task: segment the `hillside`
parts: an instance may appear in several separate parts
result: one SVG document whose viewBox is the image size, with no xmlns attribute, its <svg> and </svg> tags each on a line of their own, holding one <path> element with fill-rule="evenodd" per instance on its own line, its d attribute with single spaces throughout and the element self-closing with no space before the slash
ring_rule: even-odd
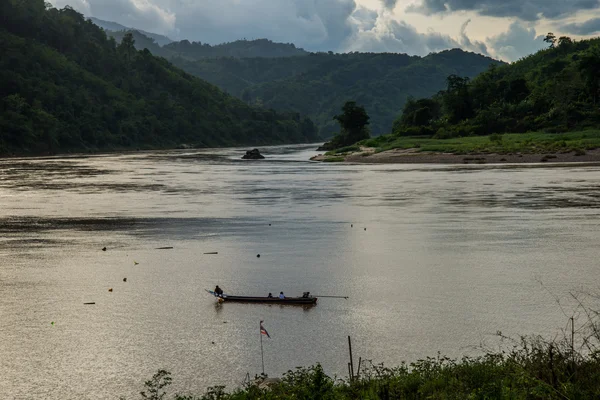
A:
<svg viewBox="0 0 600 400">
<path fill-rule="evenodd" d="M 164 59 L 155 57 L 148 51 L 136 51 L 132 40 L 126 40 L 117 46 L 114 40 L 108 38 L 103 30 L 69 7 L 62 9 L 46 8 L 42 0 L 23 1 L 11 0 L 2 2 L 2 18 L 0 26 L 0 109 L 0 153 L 49 153 L 74 150 L 97 149 L 172 147 L 183 143 L 200 146 L 304 142 L 316 140 L 316 131 L 313 122 L 294 113 L 283 114 L 251 106 L 224 93 L 220 89 L 177 68 Z"/>
<path fill-rule="evenodd" d="M 429 99 L 420 99 L 409 102 L 394 127 L 395 136 L 434 135 L 438 138 L 507 133 L 520 133 L 536 131 L 555 132 L 577 131 L 600 126 L 600 111 L 598 107 L 600 99 L 600 39 L 575 41 L 563 36 L 550 48 L 536 53 L 512 64 L 490 68 L 472 80 L 464 79 L 464 75 L 450 77 L 446 83 L 446 90 Z M 496 140 L 501 143 L 501 138 Z"/>
<path fill-rule="evenodd" d="M 473 77 L 487 69 L 489 65 L 503 63 L 484 56 L 456 49 L 431 54 L 425 57 L 411 56 L 393 53 L 309 53 L 290 44 L 275 43 L 265 39 L 249 41 L 243 40 L 214 46 L 188 41 L 174 42 L 166 46 L 159 46 L 154 40 L 134 31 L 137 49 L 149 49 L 154 54 L 166 58 L 187 72 L 216 85 L 230 94 L 241 98 L 248 103 L 281 111 L 290 110 L 309 116 L 317 124 L 321 137 L 330 137 L 338 128 L 331 118 L 346 101 L 353 100 L 365 106 L 371 118 L 371 130 L 376 135 L 390 132 L 394 120 L 401 112 L 407 98 L 431 96 L 445 87 L 447 76 L 454 74 L 462 76 Z M 107 32 L 120 42 L 125 32 Z"/>
<path fill-rule="evenodd" d="M 249 103 L 260 105 L 277 110 L 292 110 L 310 116 L 319 128 L 321 136 L 329 138 L 338 128 L 332 117 L 346 100 L 353 100 L 364 106 L 371 117 L 371 132 L 376 135 L 390 132 L 394 120 L 401 112 L 408 97 L 430 96 L 444 88 L 447 76 L 453 74 L 472 77 L 498 62 L 488 57 L 455 49 L 422 57 L 385 53 L 352 53 L 348 54 L 312 53 L 306 57 L 267 59 L 254 58 L 250 59 L 218 59 L 190 61 L 181 58 L 173 59 L 174 63 L 190 73 L 205 79 Z"/>
</svg>

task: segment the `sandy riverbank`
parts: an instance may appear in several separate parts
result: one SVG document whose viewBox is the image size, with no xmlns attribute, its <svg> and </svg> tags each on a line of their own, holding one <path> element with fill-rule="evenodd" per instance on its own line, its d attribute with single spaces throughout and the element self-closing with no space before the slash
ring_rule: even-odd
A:
<svg viewBox="0 0 600 400">
<path fill-rule="evenodd" d="M 588 150 L 583 155 L 578 155 L 574 152 L 566 153 L 522 154 L 518 153 L 510 154 L 461 154 L 424 152 L 420 152 L 419 149 L 396 149 L 375 153 L 375 149 L 371 148 L 362 148 L 360 152 L 349 153 L 345 155 L 327 156 L 321 154 L 312 158 L 313 161 L 334 161 L 341 161 L 340 158 L 343 158 L 343 162 L 350 163 L 394 163 L 427 164 L 431 163 L 436 164 L 492 164 L 535 163 L 547 162 L 552 163 L 585 162 L 600 162 L 600 149 Z"/>
</svg>

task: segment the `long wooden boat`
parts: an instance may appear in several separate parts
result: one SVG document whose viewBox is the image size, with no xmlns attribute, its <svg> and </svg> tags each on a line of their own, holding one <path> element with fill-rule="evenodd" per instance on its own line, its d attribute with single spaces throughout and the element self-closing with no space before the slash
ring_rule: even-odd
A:
<svg viewBox="0 0 600 400">
<path fill-rule="evenodd" d="M 216 297 L 217 297 L 220 302 L 233 302 L 256 303 L 277 304 L 300 305 L 313 305 L 317 303 L 317 297 L 287 297 L 283 299 L 276 297 L 266 297 L 244 296 L 234 296 L 225 294 L 221 295 L 217 295 L 214 291 L 206 290 L 207 292 Z"/>
</svg>

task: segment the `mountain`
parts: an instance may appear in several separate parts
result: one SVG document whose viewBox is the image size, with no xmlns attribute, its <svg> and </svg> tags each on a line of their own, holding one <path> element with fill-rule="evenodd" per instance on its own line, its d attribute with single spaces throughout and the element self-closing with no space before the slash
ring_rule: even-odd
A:
<svg viewBox="0 0 600 400">
<path fill-rule="evenodd" d="M 197 42 L 179 41 L 161 47 L 155 40 L 133 30 L 137 49 L 147 49 L 154 54 L 168 59 L 183 70 L 216 85 L 230 94 L 241 98 L 248 103 L 281 111 L 292 111 L 307 115 L 315 121 L 322 137 L 331 137 L 339 128 L 332 118 L 346 101 L 353 100 L 364 106 L 371 117 L 370 131 L 376 135 L 391 132 L 393 121 L 400 114 L 408 98 L 430 96 L 444 88 L 449 75 L 473 77 L 487 69 L 490 65 L 503 63 L 481 55 L 456 49 L 435 53 L 422 57 L 393 53 L 310 53 L 291 44 L 275 43 L 267 39 L 237 41 L 214 46 Z M 126 31 L 108 32 L 120 43 Z"/>
<path fill-rule="evenodd" d="M 112 31 L 116 32 L 125 31 L 135 31 L 139 32 L 149 38 L 153 39 L 157 45 L 161 46 L 168 45 L 174 41 L 166 36 L 158 34 L 145 31 L 140 29 L 128 27 L 122 25 L 115 22 L 110 21 L 106 21 L 93 17 L 88 18 L 95 24 L 107 31 Z"/>
<path fill-rule="evenodd" d="M 46 8 L 43 0 L 4 0 L 0 7 L 0 153 L 50 153 L 76 150 L 172 147 L 181 144 L 204 146 L 271 144 L 316 141 L 315 124 L 295 113 L 282 113 L 251 106 L 223 92 L 216 87 L 175 67 L 165 59 L 153 56 L 148 50 L 137 51 L 130 35 L 119 45 L 100 28 L 69 7 L 62 9 Z"/>
<path fill-rule="evenodd" d="M 268 58 L 303 56 L 310 54 L 301 48 L 296 48 L 294 44 L 290 43 L 276 43 L 267 39 L 245 40 L 246 39 L 212 46 L 205 43 L 197 42 L 190 42 L 186 40 L 171 43 L 164 47 L 165 50 L 170 51 L 176 56 L 191 59 L 215 58 L 222 57 L 247 58 L 255 57 Z"/>
<path fill-rule="evenodd" d="M 466 79 L 462 76 L 451 76 L 447 81 L 445 90 L 432 98 L 413 100 L 407 104 L 394 129 L 396 135 L 434 134 L 441 138 L 511 132 L 520 133 L 540 131 L 553 132 L 563 132 L 593 128 L 598 129 L 600 122 L 600 38 L 578 41 L 562 36 L 551 48 L 543 50 L 511 64 L 493 67 L 471 80 Z"/>
<path fill-rule="evenodd" d="M 321 137 L 329 137 L 339 128 L 332 118 L 346 101 L 352 100 L 365 107 L 371 118 L 370 128 L 374 135 L 390 132 L 394 120 L 402 111 L 404 105 L 409 97 L 424 97 L 433 95 L 445 87 L 447 76 L 454 74 L 461 76 L 473 77 L 487 69 L 490 65 L 503 63 L 481 55 L 454 49 L 421 57 L 390 53 L 350 53 L 346 54 L 312 53 L 305 57 L 291 57 L 271 59 L 259 58 L 224 58 L 191 60 L 180 57 L 171 59 L 175 65 L 220 87 L 229 93 L 242 98 L 245 102 L 279 110 L 291 110 L 310 116 L 319 128 Z"/>
</svg>

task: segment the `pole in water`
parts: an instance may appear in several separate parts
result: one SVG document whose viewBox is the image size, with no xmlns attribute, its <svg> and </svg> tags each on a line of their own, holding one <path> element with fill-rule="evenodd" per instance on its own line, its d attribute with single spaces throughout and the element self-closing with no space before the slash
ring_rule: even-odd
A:
<svg viewBox="0 0 600 400">
<path fill-rule="evenodd" d="M 352 337 L 348 336 L 349 351 L 350 359 L 349 365 L 350 375 L 350 381 L 352 381 L 354 377 L 353 359 L 352 355 L 351 338 Z"/>
<path fill-rule="evenodd" d="M 262 320 L 259 324 L 259 333 L 260 337 L 261 353 L 262 370 L 262 374 L 265 375 L 264 362 L 263 343 L 262 335 L 263 337 L 262 330 Z"/>
</svg>

